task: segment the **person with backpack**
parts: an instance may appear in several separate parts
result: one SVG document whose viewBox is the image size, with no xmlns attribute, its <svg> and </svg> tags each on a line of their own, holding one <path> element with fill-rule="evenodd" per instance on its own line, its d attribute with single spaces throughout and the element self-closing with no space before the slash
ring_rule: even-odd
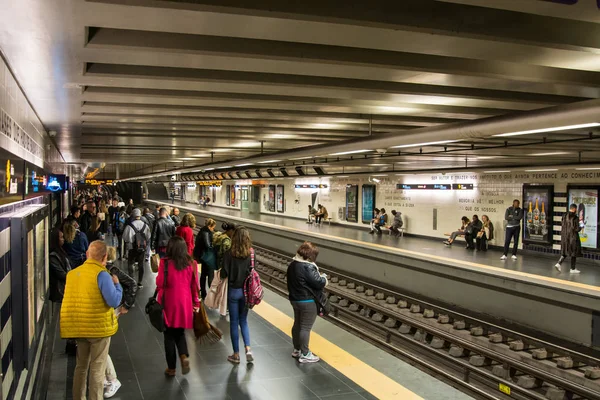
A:
<svg viewBox="0 0 600 400">
<path fill-rule="evenodd" d="M 142 288 L 142 285 L 144 273 L 144 263 L 146 256 L 146 250 L 151 238 L 151 232 L 149 226 L 141 220 L 141 212 L 139 208 L 135 208 L 132 212 L 132 220 L 128 223 L 123 232 L 123 239 L 129 249 L 128 258 L 128 269 L 129 275 L 133 275 L 133 266 L 137 261 L 138 267 L 138 280 L 137 284 L 138 288 Z"/>
<path fill-rule="evenodd" d="M 223 267 L 220 273 L 222 279 L 228 278 L 228 301 L 230 317 L 230 333 L 233 350 L 233 354 L 227 357 L 228 361 L 234 364 L 240 364 L 239 335 L 239 328 L 241 328 L 242 336 L 245 347 L 246 361 L 251 364 L 254 360 L 250 345 L 250 337 L 249 328 L 247 320 L 249 307 L 252 304 L 247 304 L 245 292 L 245 287 L 248 294 L 247 279 L 251 274 L 253 268 L 254 256 L 249 230 L 241 225 L 233 232 L 231 243 L 231 249 L 224 254 Z"/>
<path fill-rule="evenodd" d="M 166 255 L 168 242 L 175 234 L 175 224 L 168 218 L 169 214 L 168 209 L 163 206 L 160 208 L 159 217 L 155 223 L 151 238 L 152 238 L 151 246 L 161 258 Z"/>
<path fill-rule="evenodd" d="M 224 222 L 221 227 L 223 230 L 223 232 L 214 232 L 213 237 L 213 246 L 215 250 L 216 256 L 216 260 L 217 269 L 223 268 L 223 259 L 226 252 L 230 250 L 231 246 L 231 239 L 236 228 L 236 224 L 229 222 Z"/>
</svg>

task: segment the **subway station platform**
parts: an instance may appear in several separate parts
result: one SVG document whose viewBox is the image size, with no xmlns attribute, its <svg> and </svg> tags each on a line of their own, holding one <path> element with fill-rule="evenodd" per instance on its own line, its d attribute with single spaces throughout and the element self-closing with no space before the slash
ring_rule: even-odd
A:
<svg viewBox="0 0 600 400">
<path fill-rule="evenodd" d="M 311 339 L 311 349 L 323 359 L 317 364 L 300 364 L 291 357 L 292 345 L 290 335 L 293 314 L 289 301 L 267 290 L 263 303 L 250 312 L 249 321 L 252 347 L 255 358 L 254 364 L 231 365 L 225 358 L 231 353 L 228 319 L 209 309 L 210 320 L 224 332 L 221 342 L 212 345 L 195 343 L 192 332 L 188 332 L 188 344 L 190 352 L 191 372 L 183 377 L 178 370 L 176 378 L 167 378 L 162 374 L 166 367 L 162 335 L 151 327 L 143 310 L 146 300 L 154 291 L 155 274 L 147 272 L 144 281 L 144 288 L 138 292 L 136 306 L 120 319 L 119 331 L 112 339 L 110 351 L 122 387 L 112 399 L 135 400 L 221 399 L 225 400 L 250 399 L 331 399 L 357 400 L 368 399 L 399 399 L 466 400 L 470 397 L 324 320 L 318 317 Z M 60 400 L 71 399 L 71 389 L 75 358 L 64 354 L 65 342 L 61 339 L 55 325 L 56 336 L 53 347 L 53 359 L 47 400 Z"/>
<path fill-rule="evenodd" d="M 509 259 L 501 261 L 502 251 L 497 247 L 493 247 L 498 243 L 490 242 L 491 247 L 487 252 L 465 250 L 465 241 L 459 238 L 453 246 L 445 246 L 442 239 L 425 238 L 406 235 L 401 238 L 391 236 L 385 232 L 381 235 L 369 234 L 369 225 L 356 227 L 324 222 L 320 225 L 307 223 L 304 220 L 267 214 L 252 214 L 234 209 L 211 206 L 204 207 L 176 200 L 173 204 L 170 200 L 163 203 L 181 207 L 185 209 L 218 214 L 223 217 L 230 216 L 301 230 L 309 236 L 316 234 L 362 242 L 369 244 L 418 253 L 423 257 L 437 256 L 456 262 L 470 262 L 485 266 L 534 275 L 542 277 L 547 277 L 594 286 L 600 286 L 600 266 L 598 262 L 586 259 L 578 259 L 578 268 L 583 272 L 579 275 L 569 275 L 568 261 L 564 263 L 562 274 L 553 267 L 557 260 L 557 256 L 518 250 L 518 260 Z"/>
<path fill-rule="evenodd" d="M 367 226 L 361 229 L 334 224 L 310 225 L 303 220 L 263 214 L 254 214 L 213 206 L 204 207 L 188 203 L 147 200 L 148 205 L 167 203 L 179 207 L 181 211 L 194 213 L 200 225 L 206 217 L 214 218 L 219 226 L 225 220 L 248 226 L 254 242 L 266 248 L 284 255 L 292 255 L 303 240 L 311 240 L 321 249 L 318 261 L 321 265 L 352 277 L 359 277 L 370 284 L 390 289 L 405 296 L 414 297 L 446 309 L 471 315 L 490 323 L 507 326 L 535 337 L 542 337 L 585 352 L 600 345 L 600 334 L 592 328 L 600 323 L 600 270 L 594 262 L 582 261 L 580 267 L 581 275 L 571 276 L 565 267 L 560 275 L 553 267 L 557 258 L 546 255 L 520 251 L 517 260 L 500 260 L 502 252 L 495 249 L 485 252 L 467 251 L 461 241 L 448 248 L 440 240 L 412 237 L 395 238 L 388 235 L 371 235 Z M 560 320 L 570 321 L 570 324 L 556 324 Z"/>
</svg>

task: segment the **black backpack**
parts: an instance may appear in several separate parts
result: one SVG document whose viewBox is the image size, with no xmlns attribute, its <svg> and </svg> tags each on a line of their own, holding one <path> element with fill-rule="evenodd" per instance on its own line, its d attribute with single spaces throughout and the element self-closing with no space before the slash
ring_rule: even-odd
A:
<svg viewBox="0 0 600 400">
<path fill-rule="evenodd" d="M 132 244 L 133 251 L 134 250 L 136 250 L 140 252 L 145 251 L 145 250 L 147 246 L 147 241 L 146 237 L 143 232 L 139 230 L 134 226 L 132 222 L 128 224 L 134 231 L 134 238 Z"/>
</svg>

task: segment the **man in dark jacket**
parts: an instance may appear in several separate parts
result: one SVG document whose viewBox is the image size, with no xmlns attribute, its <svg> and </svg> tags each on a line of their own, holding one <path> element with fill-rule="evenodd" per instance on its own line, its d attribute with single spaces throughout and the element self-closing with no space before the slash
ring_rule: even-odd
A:
<svg viewBox="0 0 600 400">
<path fill-rule="evenodd" d="M 475 249 L 473 241 L 478 232 L 482 229 L 483 225 L 481 221 L 477 215 L 473 215 L 473 218 L 471 222 L 465 230 L 465 239 L 467 244 L 466 248 L 471 250 Z"/>
<path fill-rule="evenodd" d="M 502 260 L 506 260 L 510 245 L 511 239 L 514 238 L 514 242 L 512 254 L 512 259 L 516 261 L 520 234 L 521 230 L 521 221 L 523 218 L 523 209 L 520 208 L 520 200 L 515 199 L 512 206 L 508 208 L 505 213 L 505 219 L 507 223 L 505 234 L 505 239 L 504 252 L 501 258 Z"/>
<path fill-rule="evenodd" d="M 168 218 L 168 212 L 166 208 L 162 207 L 160 210 L 160 216 L 156 223 L 154 227 L 154 231 L 152 235 L 152 247 L 161 258 L 166 255 L 166 248 L 169 241 L 175 234 L 175 226 L 173 222 Z"/>
<path fill-rule="evenodd" d="M 576 212 L 578 208 L 576 204 L 571 204 L 568 212 L 562 216 L 561 235 L 561 257 L 554 267 L 561 273 L 561 266 L 566 257 L 571 257 L 571 265 L 570 274 L 580 274 L 580 270 L 576 269 L 576 258 L 583 256 L 579 233 L 583 226 L 583 222 L 580 222 Z"/>
<path fill-rule="evenodd" d="M 92 217 L 96 215 L 96 205 L 94 201 L 88 201 L 86 204 L 86 211 L 81 215 L 80 220 L 80 231 L 86 235 L 90 232 L 91 228 L 92 221 Z"/>
<path fill-rule="evenodd" d="M 70 214 L 66 217 L 65 221 L 69 222 L 74 221 L 77 225 L 78 228 L 79 226 L 79 222 L 81 214 L 81 211 L 79 207 L 75 205 L 73 205 L 70 210 Z"/>
<path fill-rule="evenodd" d="M 402 213 L 398 211 L 394 210 L 390 211 L 394 217 L 391 226 L 389 227 L 390 231 L 390 234 L 392 234 L 396 237 L 397 237 L 401 236 L 401 232 L 400 229 L 402 228 L 403 224 L 402 217 Z"/>
<path fill-rule="evenodd" d="M 173 215 L 172 213 L 171 219 L 175 225 L 175 227 L 178 227 L 180 224 L 180 211 L 179 209 L 175 207 L 173 210 Z"/>
</svg>

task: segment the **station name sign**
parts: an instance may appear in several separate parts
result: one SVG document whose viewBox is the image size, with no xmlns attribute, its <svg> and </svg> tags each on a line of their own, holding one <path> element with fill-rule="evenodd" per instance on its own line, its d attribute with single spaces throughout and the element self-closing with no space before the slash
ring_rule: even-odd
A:
<svg viewBox="0 0 600 400">
<path fill-rule="evenodd" d="M 395 189 L 404 190 L 474 190 L 474 184 L 469 183 L 467 184 L 397 184 Z"/>
<path fill-rule="evenodd" d="M 297 189 L 321 189 L 326 188 L 329 186 L 326 184 L 296 184 L 295 187 Z"/>
</svg>

